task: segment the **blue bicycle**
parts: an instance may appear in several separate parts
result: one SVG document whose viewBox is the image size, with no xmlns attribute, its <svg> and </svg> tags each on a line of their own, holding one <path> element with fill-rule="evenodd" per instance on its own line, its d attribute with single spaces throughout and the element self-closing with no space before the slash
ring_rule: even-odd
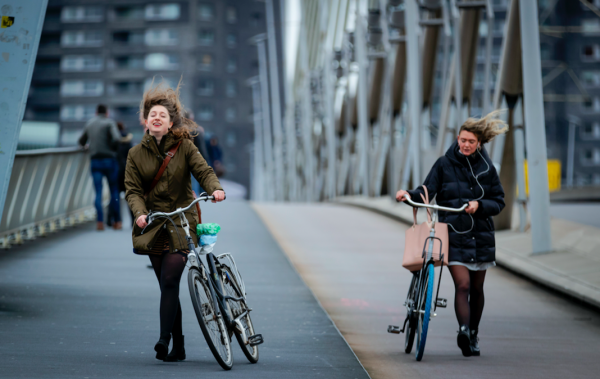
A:
<svg viewBox="0 0 600 379">
<path fill-rule="evenodd" d="M 417 339 L 416 360 L 421 361 L 424 354 L 428 331 L 429 322 L 432 315 L 431 309 L 433 305 L 433 317 L 438 307 L 445 308 L 448 300 L 438 297 L 443 267 L 443 258 L 440 245 L 440 252 L 438 256 L 442 263 L 440 270 L 435 299 L 433 302 L 434 280 L 435 275 L 434 268 L 435 263 L 433 252 L 435 233 L 435 225 L 438 210 L 453 212 L 462 212 L 468 205 L 467 203 L 460 208 L 451 208 L 434 205 L 416 203 L 406 196 L 407 201 L 412 207 L 428 208 L 433 210 L 430 235 L 424 242 L 423 255 L 423 265 L 420 271 L 413 272 L 413 276 L 409 288 L 406 300 L 403 305 L 407 308 L 407 313 L 402 330 L 399 326 L 391 325 L 388 326 L 388 332 L 394 334 L 405 333 L 405 353 L 411 353 L 416 335 Z"/>
</svg>

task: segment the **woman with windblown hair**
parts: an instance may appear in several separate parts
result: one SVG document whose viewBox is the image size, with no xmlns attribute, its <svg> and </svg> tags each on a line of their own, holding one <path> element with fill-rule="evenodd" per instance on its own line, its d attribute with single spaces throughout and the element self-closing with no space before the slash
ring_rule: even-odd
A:
<svg viewBox="0 0 600 379">
<path fill-rule="evenodd" d="M 140 114 L 147 130 L 141 142 L 129 151 L 125 172 L 126 197 L 135 219 L 132 234 L 134 253 L 142 255 L 148 255 L 160 285 L 161 294 L 160 305 L 160 337 L 155 346 L 156 358 L 165 361 L 176 361 L 185 359 L 184 340 L 182 329 L 182 315 L 179 300 L 179 283 L 187 261 L 188 248 L 185 238 L 185 233 L 179 223 L 172 224 L 166 220 L 156 220 L 151 225 L 147 224 L 146 216 L 150 211 L 171 212 L 180 207 L 186 207 L 195 199 L 192 190 L 190 173 L 196 178 L 209 195 L 213 195 L 216 202 L 224 200 L 225 194 L 214 172 L 208 165 L 192 141 L 198 127 L 194 122 L 184 117 L 184 109 L 179 99 L 179 86 L 174 90 L 161 83 L 145 92 L 140 107 Z M 195 231 L 200 218 L 193 206 L 186 214 L 195 244 L 198 243 Z M 172 156 L 165 170 L 152 188 L 152 184 L 167 154 Z M 173 336 L 173 348 L 169 354 L 167 349 Z"/>
<path fill-rule="evenodd" d="M 436 196 L 436 203 L 441 206 L 459 208 L 464 204 L 469 203 L 464 213 L 455 213 L 439 211 L 439 220 L 448 224 L 449 240 L 449 261 L 448 266 L 455 285 L 455 311 L 459 326 L 457 343 L 464 356 L 480 355 L 478 332 L 484 305 L 484 296 L 483 287 L 487 268 L 495 266 L 495 246 L 494 227 L 492 216 L 498 215 L 504 207 L 504 192 L 493 164 L 486 151 L 484 145 L 498 135 L 506 132 L 507 128 L 503 121 L 498 119 L 499 111 L 495 111 L 480 119 L 470 118 L 461 126 L 457 139 L 444 155 L 438 159 L 422 184 L 427 188 L 430 198 Z M 424 189 L 420 186 L 413 191 L 399 190 L 395 198 L 401 202 L 406 195 L 414 202 L 422 202 L 420 194 L 424 194 Z"/>
</svg>

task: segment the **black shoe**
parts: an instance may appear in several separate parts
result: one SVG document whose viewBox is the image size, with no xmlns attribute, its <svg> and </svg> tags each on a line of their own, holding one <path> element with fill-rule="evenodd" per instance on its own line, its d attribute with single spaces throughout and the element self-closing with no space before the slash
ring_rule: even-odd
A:
<svg viewBox="0 0 600 379">
<path fill-rule="evenodd" d="M 159 340 L 156 344 L 154 348 L 156 352 L 156 359 L 163 360 L 164 360 L 168 353 L 168 348 L 170 340 L 170 334 L 166 336 L 161 336 Z"/>
<path fill-rule="evenodd" d="M 468 326 L 464 325 L 463 324 L 458 332 L 457 341 L 457 346 L 461 349 L 463 356 L 468 357 L 470 357 L 472 354 L 470 343 L 471 343 L 470 334 Z"/>
<path fill-rule="evenodd" d="M 473 356 L 480 356 L 480 349 L 478 345 L 479 340 L 477 334 L 478 336 L 478 331 L 479 330 L 475 329 L 470 331 L 470 343 L 471 351 Z"/>
<path fill-rule="evenodd" d="M 173 335 L 173 346 L 171 351 L 164 359 L 165 362 L 173 362 L 182 361 L 186 359 L 186 355 L 184 347 L 184 335 L 178 336 Z"/>
</svg>

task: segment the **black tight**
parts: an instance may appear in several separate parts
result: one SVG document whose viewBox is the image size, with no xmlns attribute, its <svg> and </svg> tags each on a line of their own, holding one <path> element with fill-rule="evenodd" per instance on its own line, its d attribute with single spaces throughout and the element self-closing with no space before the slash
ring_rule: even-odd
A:
<svg viewBox="0 0 600 379">
<path fill-rule="evenodd" d="M 472 330 L 478 329 L 484 306 L 484 293 L 483 289 L 486 271 L 469 271 L 466 267 L 459 265 L 448 266 L 455 285 L 455 311 L 459 326 L 466 325 Z"/>
<path fill-rule="evenodd" d="M 179 290 L 181 277 L 187 262 L 187 256 L 179 253 L 166 253 L 159 255 L 150 255 L 149 257 L 159 283 L 161 291 L 160 310 L 160 337 L 166 337 L 171 333 L 176 336 L 182 335 L 182 313 L 179 298 Z"/>
</svg>

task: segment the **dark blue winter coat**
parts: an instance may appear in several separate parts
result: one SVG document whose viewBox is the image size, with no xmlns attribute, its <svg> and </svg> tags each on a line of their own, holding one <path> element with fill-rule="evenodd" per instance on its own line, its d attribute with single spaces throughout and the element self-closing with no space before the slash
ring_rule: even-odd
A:
<svg viewBox="0 0 600 379">
<path fill-rule="evenodd" d="M 497 172 L 484 148 L 468 157 L 460 153 L 457 140 L 444 155 L 437 160 L 423 183 L 428 189 L 430 202 L 436 195 L 436 203 L 441 206 L 459 208 L 464 204 L 479 198 L 482 194 L 482 187 L 485 194 L 479 201 L 479 206 L 476 212 L 472 214 L 474 223 L 472 231 L 464 234 L 457 233 L 448 224 L 449 240 L 449 261 L 456 261 L 466 263 L 490 262 L 495 260 L 495 246 L 494 227 L 492 216 L 498 215 L 505 205 L 504 200 L 504 193 Z M 466 212 L 456 213 L 439 211 L 439 221 L 450 224 L 459 232 L 471 230 L 472 220 Z M 420 194 L 425 192 L 420 185 L 416 190 L 408 191 L 413 201 L 423 203 Z M 468 163 L 470 163 L 474 173 L 481 186 L 480 187 L 472 173 Z"/>
</svg>

